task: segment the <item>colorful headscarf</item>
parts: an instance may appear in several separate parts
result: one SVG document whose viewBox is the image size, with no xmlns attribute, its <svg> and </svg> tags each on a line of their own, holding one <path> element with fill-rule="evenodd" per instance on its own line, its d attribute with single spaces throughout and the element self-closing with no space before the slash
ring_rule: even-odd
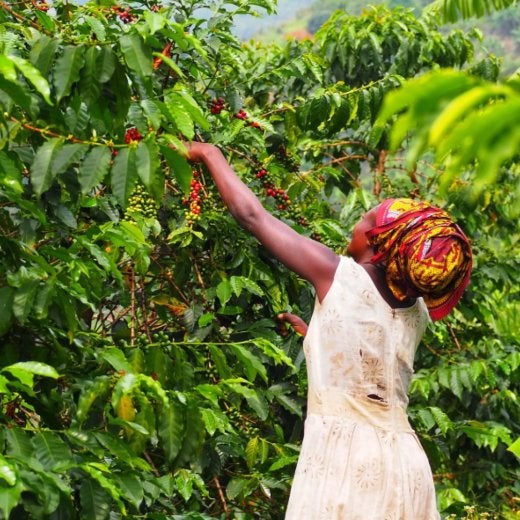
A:
<svg viewBox="0 0 520 520">
<path fill-rule="evenodd" d="M 472 255 L 469 241 L 458 225 L 454 223 L 446 212 L 423 201 L 417 201 L 410 199 L 386 199 L 378 208 L 376 216 L 376 226 L 365 234 L 376 253 L 371 259 L 372 263 L 385 265 L 386 271 L 386 280 L 391 291 L 398 300 L 402 301 L 410 297 L 422 297 L 427 305 L 430 316 L 434 321 L 440 319 L 449 313 L 459 300 L 468 283 L 472 267 Z"/>
</svg>

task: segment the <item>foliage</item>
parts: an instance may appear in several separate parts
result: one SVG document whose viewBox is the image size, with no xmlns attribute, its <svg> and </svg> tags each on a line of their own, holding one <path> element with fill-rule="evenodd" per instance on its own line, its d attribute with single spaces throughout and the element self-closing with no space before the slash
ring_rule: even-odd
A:
<svg viewBox="0 0 520 520">
<path fill-rule="evenodd" d="M 456 30 L 443 40 L 433 18 L 417 20 L 407 10 L 370 9 L 360 17 L 334 16 L 312 42 L 290 42 L 284 46 L 242 45 L 230 34 L 234 15 L 274 9 L 269 0 L 219 2 L 188 0 L 163 4 L 131 2 L 121 6 L 107 0 L 78 6 L 69 2 L 0 4 L 0 333 L 1 337 L 0 404 L 0 514 L 13 518 L 116 518 L 140 516 L 149 519 L 278 518 L 283 514 L 301 436 L 306 383 L 299 338 L 279 335 L 273 316 L 289 308 L 308 320 L 314 297 L 307 286 L 276 263 L 227 215 L 204 171 L 194 171 L 182 156 L 182 140 L 203 138 L 221 146 L 239 174 L 273 212 L 301 232 L 342 251 L 345 232 L 363 210 L 384 196 L 417 194 L 451 207 L 476 238 L 477 273 L 469 296 L 452 319 L 433 329 L 420 356 L 410 412 L 433 460 L 443 511 L 460 513 L 467 502 L 513 515 L 518 473 L 514 468 L 518 427 L 517 291 L 512 289 L 517 270 L 513 174 L 506 172 L 481 205 L 484 217 L 472 215 L 461 192 L 449 189 L 441 200 L 436 192 L 439 173 L 421 162 L 412 176 L 403 172 L 400 156 L 388 160 L 385 131 L 375 145 L 369 141 L 384 95 L 407 79 L 441 65 L 472 70 L 487 87 L 497 74 L 493 58 L 474 63 L 475 37 Z M 496 477 L 504 483 L 501 490 L 492 489 Z M 468 172 L 458 173 L 461 184 L 468 182 Z"/>
<path fill-rule="evenodd" d="M 430 73 L 408 82 L 399 90 L 389 94 L 374 126 L 374 142 L 378 139 L 379 133 L 393 116 L 397 115 L 390 138 L 390 150 L 395 152 L 413 129 L 417 129 L 407 149 L 407 164 L 410 171 L 415 168 L 420 156 L 429 148 L 433 149 L 436 162 L 445 165 L 440 184 L 441 188 L 446 189 L 460 171 L 469 170 L 474 166 L 475 174 L 471 189 L 473 197 L 477 196 L 496 179 L 502 165 L 508 167 L 517 172 L 513 164 L 518 161 L 518 152 L 520 144 L 520 83 L 514 79 L 504 84 L 491 83 L 459 72 L 443 70 Z"/>
<path fill-rule="evenodd" d="M 428 5 L 427 9 L 432 12 L 439 14 L 444 22 L 454 22 L 460 19 L 465 19 L 473 17 L 480 17 L 515 5 L 518 0 L 480 0 L 477 2 L 466 0 L 436 0 Z"/>
</svg>

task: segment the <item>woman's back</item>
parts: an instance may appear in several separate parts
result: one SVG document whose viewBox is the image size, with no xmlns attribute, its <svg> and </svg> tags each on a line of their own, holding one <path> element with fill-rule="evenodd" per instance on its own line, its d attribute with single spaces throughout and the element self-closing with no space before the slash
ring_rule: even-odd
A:
<svg viewBox="0 0 520 520">
<path fill-rule="evenodd" d="M 407 390 L 413 371 L 414 354 L 428 321 L 428 311 L 420 298 L 409 308 L 392 309 L 382 297 L 365 269 L 350 258 L 341 257 L 333 283 L 321 304 L 317 301 L 304 343 L 309 383 L 307 416 L 304 440 L 288 507 L 286 519 L 333 520 L 438 520 L 431 471 L 425 454 L 408 422 L 406 414 Z"/>
<path fill-rule="evenodd" d="M 365 269 L 350 258 L 342 257 L 337 269 L 333 284 L 322 303 L 317 302 L 304 343 L 310 389 L 314 391 L 331 388 L 359 397 L 369 397 L 382 403 L 406 408 L 408 402 L 407 391 L 413 371 L 413 360 L 417 346 L 428 322 L 428 313 L 422 299 L 417 299 L 412 307 L 392 309 L 382 297 Z"/>
</svg>

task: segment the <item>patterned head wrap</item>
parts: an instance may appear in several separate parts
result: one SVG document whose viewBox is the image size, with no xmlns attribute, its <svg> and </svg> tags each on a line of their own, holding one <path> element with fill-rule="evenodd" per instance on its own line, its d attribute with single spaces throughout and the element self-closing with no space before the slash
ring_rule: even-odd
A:
<svg viewBox="0 0 520 520">
<path fill-rule="evenodd" d="M 469 241 L 460 228 L 449 216 L 446 212 L 425 202 L 408 199 L 386 199 L 378 208 L 376 216 L 376 226 L 365 234 L 376 253 L 371 259 L 372 264 L 382 263 L 386 268 L 386 280 L 391 291 L 396 298 L 402 301 L 409 297 L 422 297 L 427 305 L 431 319 L 438 320 L 448 314 L 459 300 L 468 283 L 472 267 L 472 255 Z"/>
</svg>

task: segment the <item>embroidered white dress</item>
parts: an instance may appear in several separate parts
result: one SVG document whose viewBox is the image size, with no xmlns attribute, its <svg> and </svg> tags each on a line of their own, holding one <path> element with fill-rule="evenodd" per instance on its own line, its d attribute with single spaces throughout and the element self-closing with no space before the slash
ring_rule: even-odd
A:
<svg viewBox="0 0 520 520">
<path fill-rule="evenodd" d="M 285 518 L 289 520 L 438 520 L 432 473 L 424 451 L 407 420 L 406 409 L 408 402 L 407 391 L 411 379 L 415 352 L 428 321 L 428 312 L 421 298 L 410 308 L 392 309 L 381 296 L 365 269 L 350 258 L 341 257 L 333 283 L 321 304 L 317 301 L 304 343 L 309 385 L 307 418 L 305 424 L 304 437 Z"/>
</svg>

